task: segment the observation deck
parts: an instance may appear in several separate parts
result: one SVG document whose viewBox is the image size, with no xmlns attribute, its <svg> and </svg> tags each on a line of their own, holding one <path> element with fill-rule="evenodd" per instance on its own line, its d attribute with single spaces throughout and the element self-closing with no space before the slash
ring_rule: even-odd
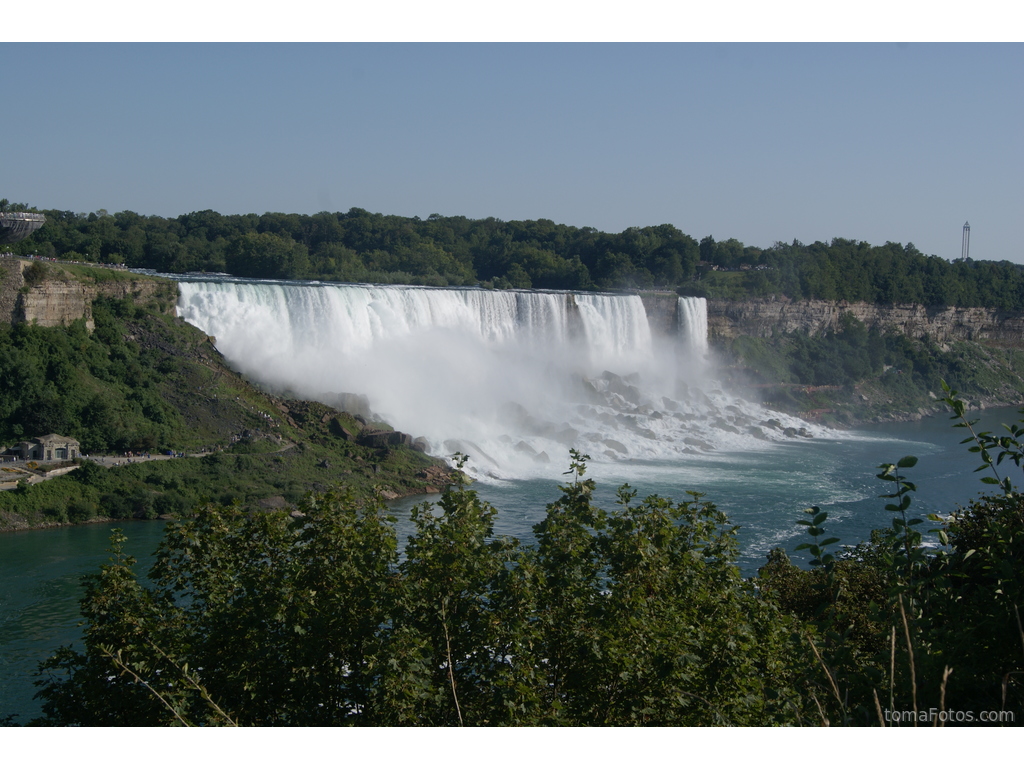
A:
<svg viewBox="0 0 1024 768">
<path fill-rule="evenodd" d="M 45 216 L 39 213 L 17 212 L 5 212 L 0 214 L 0 244 L 10 244 L 26 238 L 41 227 L 45 222 Z"/>
</svg>

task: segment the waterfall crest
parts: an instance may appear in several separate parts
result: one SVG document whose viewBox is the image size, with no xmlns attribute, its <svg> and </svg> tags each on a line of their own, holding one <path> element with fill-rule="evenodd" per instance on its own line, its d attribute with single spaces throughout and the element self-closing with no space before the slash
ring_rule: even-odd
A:
<svg viewBox="0 0 1024 768">
<path fill-rule="evenodd" d="M 363 285 L 290 283 L 227 279 L 180 282 L 179 316 L 216 338 L 217 348 L 244 374 L 267 387 L 338 406 L 341 392 L 368 395 L 372 410 L 399 429 L 427 439 L 433 453 L 443 455 L 459 450 L 470 454 L 474 471 L 494 477 L 547 476 L 562 466 L 567 449 L 574 446 L 598 461 L 619 461 L 626 458 L 666 458 L 770 440 L 772 430 L 763 426 L 767 418 L 786 419 L 707 386 L 703 379 L 707 326 L 706 301 L 698 298 L 679 298 L 677 338 L 653 338 L 642 303 L 638 296 L 546 291 L 496 291 Z"/>
</svg>

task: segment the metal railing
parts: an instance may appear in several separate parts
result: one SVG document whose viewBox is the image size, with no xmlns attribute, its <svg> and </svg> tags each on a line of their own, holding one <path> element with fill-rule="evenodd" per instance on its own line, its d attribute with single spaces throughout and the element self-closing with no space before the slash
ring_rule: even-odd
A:
<svg viewBox="0 0 1024 768">
<path fill-rule="evenodd" d="M 0 222 L 9 220 L 14 221 L 45 221 L 45 215 L 39 213 L 23 212 L 0 212 Z"/>
</svg>

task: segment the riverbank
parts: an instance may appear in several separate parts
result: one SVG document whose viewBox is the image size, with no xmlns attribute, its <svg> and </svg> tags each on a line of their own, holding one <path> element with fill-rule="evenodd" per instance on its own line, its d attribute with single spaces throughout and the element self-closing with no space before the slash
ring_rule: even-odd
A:
<svg viewBox="0 0 1024 768">
<path fill-rule="evenodd" d="M 99 522 L 118 522 L 126 520 L 172 520 L 189 516 L 195 507 L 207 501 L 224 504 L 236 503 L 254 511 L 295 507 L 307 493 L 341 488 L 360 498 L 378 495 L 386 501 L 439 493 L 456 479 L 456 471 L 443 462 L 407 448 L 374 450 L 353 446 L 347 453 L 307 443 L 276 452 L 253 454 L 218 452 L 179 457 L 157 456 L 134 458 L 104 457 L 104 463 L 84 462 L 77 469 L 46 481 L 26 482 L 0 494 L 0 533 L 62 527 Z"/>
</svg>

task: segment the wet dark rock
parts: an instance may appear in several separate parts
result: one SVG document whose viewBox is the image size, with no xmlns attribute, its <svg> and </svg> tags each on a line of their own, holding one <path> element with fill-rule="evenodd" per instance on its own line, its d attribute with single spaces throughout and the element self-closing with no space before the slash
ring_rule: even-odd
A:
<svg viewBox="0 0 1024 768">
<path fill-rule="evenodd" d="M 579 432 L 575 429 L 566 425 L 557 432 L 549 435 L 552 438 L 565 445 L 572 447 L 578 441 Z"/>
<path fill-rule="evenodd" d="M 361 431 L 357 438 L 356 442 L 360 445 L 375 448 L 384 448 L 392 446 L 404 446 L 411 447 L 413 441 L 411 436 L 402 432 L 390 430 L 378 430 L 370 428 L 366 428 Z"/>
<path fill-rule="evenodd" d="M 686 437 L 683 441 L 686 445 L 698 447 L 706 451 L 713 451 L 714 447 L 703 440 L 693 437 Z"/>
</svg>

